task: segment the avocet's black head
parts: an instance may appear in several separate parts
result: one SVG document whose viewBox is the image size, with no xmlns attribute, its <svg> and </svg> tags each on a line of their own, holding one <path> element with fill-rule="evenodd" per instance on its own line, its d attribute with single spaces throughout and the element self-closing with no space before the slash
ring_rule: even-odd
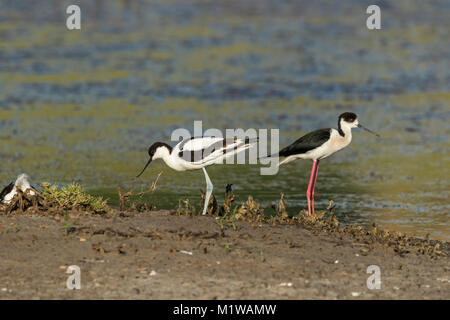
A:
<svg viewBox="0 0 450 320">
<path fill-rule="evenodd" d="M 159 149 L 160 148 L 168 149 L 169 151 L 169 153 L 172 149 L 168 144 L 161 142 L 155 142 L 150 146 L 148 150 L 148 155 L 149 153 L 150 158 L 153 158 Z"/>
<path fill-rule="evenodd" d="M 155 142 L 148 148 L 149 159 L 142 171 L 136 177 L 140 177 L 152 161 L 152 160 L 162 158 L 163 156 L 163 152 L 165 151 L 169 153 L 170 154 L 172 150 L 172 147 L 162 142 Z"/>
<path fill-rule="evenodd" d="M 339 117 L 338 123 L 339 133 L 343 136 L 345 135 L 344 130 L 346 129 L 357 128 L 355 127 L 361 128 L 379 137 L 379 135 L 360 124 L 359 123 L 358 118 L 356 114 L 351 112 L 344 112 L 346 113 L 342 113 Z"/>
</svg>

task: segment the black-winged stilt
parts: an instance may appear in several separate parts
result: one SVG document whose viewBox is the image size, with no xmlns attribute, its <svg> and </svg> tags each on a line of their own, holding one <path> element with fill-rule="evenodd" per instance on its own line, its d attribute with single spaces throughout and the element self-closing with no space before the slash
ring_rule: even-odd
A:
<svg viewBox="0 0 450 320">
<path fill-rule="evenodd" d="M 20 174 L 14 183 L 12 183 L 12 182 L 1 191 L 0 196 L 0 203 L 2 203 L 9 204 L 10 202 L 17 193 L 17 189 L 20 189 L 24 194 L 28 189 L 31 196 L 36 194 L 33 187 L 30 184 L 28 175 L 24 174 Z"/>
<path fill-rule="evenodd" d="M 309 159 L 313 161 L 307 192 L 308 214 L 311 215 L 311 206 L 314 215 L 314 192 L 319 164 L 319 161 L 348 146 L 352 139 L 351 129 L 358 127 L 363 129 L 379 137 L 379 135 L 359 124 L 356 113 L 346 112 L 339 116 L 338 123 L 338 130 L 332 128 L 320 129 L 309 133 L 303 136 L 290 145 L 279 151 L 278 155 L 286 158 L 278 164 L 280 165 L 298 159 Z"/>
<path fill-rule="evenodd" d="M 234 138 L 230 139 L 213 137 L 194 137 L 180 142 L 173 148 L 167 144 L 162 142 L 156 142 L 149 147 L 148 152 L 150 157 L 143 170 L 139 173 L 137 177 L 141 175 L 152 161 L 157 159 L 161 159 L 171 168 L 177 171 L 181 171 L 202 169 L 206 180 L 206 192 L 204 205 L 202 215 L 206 214 L 207 207 L 213 189 L 213 185 L 207 173 L 205 168 L 210 165 L 217 163 L 222 163 L 225 158 L 233 156 L 240 152 L 245 150 L 252 146 L 256 140 Z"/>
</svg>

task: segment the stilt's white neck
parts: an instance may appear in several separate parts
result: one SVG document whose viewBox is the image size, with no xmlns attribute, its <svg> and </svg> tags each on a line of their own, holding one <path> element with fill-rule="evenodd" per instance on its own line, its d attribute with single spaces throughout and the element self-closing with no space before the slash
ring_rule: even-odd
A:
<svg viewBox="0 0 450 320">
<path fill-rule="evenodd" d="M 351 131 L 352 128 L 355 127 L 355 123 L 350 123 L 343 120 L 341 120 L 339 124 L 339 130 L 338 130 L 340 135 L 346 137 L 351 137 L 352 134 Z"/>
</svg>

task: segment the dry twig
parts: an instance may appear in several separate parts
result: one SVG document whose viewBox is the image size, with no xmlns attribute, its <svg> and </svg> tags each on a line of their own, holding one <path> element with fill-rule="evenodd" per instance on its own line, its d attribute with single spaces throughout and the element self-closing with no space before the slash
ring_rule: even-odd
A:
<svg viewBox="0 0 450 320">
<path fill-rule="evenodd" d="M 124 193 L 122 193 L 122 191 L 120 187 L 118 187 L 118 193 L 120 201 L 120 211 L 124 211 L 127 203 L 130 201 L 130 197 L 134 196 L 141 197 L 146 194 L 149 194 L 154 192 L 156 188 L 157 184 L 158 181 L 162 173 L 163 172 L 160 172 L 152 183 L 150 188 L 147 190 L 136 193 L 134 193 L 134 188 L 136 184 L 137 180 L 137 178 L 134 179 L 132 185 L 130 189 Z"/>
</svg>

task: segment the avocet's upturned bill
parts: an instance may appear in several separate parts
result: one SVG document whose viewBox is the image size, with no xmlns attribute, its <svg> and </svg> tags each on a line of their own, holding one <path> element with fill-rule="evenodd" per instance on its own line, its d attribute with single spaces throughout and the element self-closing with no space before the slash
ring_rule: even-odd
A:
<svg viewBox="0 0 450 320">
<path fill-rule="evenodd" d="M 314 191 L 319 165 L 319 161 L 348 146 L 352 139 L 352 134 L 351 129 L 356 127 L 361 128 L 379 137 L 379 135 L 359 124 L 356 113 L 346 112 L 339 116 L 338 121 L 338 129 L 331 128 L 321 129 L 311 132 L 303 136 L 290 145 L 281 150 L 277 155 L 272 155 L 272 157 L 276 156 L 285 157 L 285 159 L 279 163 L 279 165 L 287 163 L 297 159 L 308 159 L 313 161 L 307 192 L 308 214 L 311 215 L 311 206 L 314 214 Z"/>
<path fill-rule="evenodd" d="M 232 139 L 212 137 L 194 137 L 180 142 L 173 148 L 167 144 L 162 142 L 156 142 L 148 148 L 149 159 L 142 171 L 136 177 L 140 177 L 153 160 L 162 159 L 167 166 L 177 171 L 181 171 L 202 169 L 204 173 L 206 182 L 206 192 L 204 205 L 202 215 L 206 214 L 207 207 L 213 188 L 213 186 L 205 168 L 210 165 L 217 163 L 222 163 L 227 157 L 231 157 L 251 147 L 257 140 L 233 138 Z"/>
</svg>

